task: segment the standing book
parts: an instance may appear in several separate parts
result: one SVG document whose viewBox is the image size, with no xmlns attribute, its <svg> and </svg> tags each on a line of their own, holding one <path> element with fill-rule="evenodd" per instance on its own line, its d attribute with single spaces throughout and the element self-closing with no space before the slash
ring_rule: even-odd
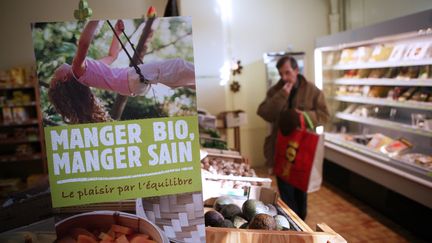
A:
<svg viewBox="0 0 432 243">
<path fill-rule="evenodd" d="M 55 213 L 57 240 L 63 242 L 106 242 L 112 241 L 125 242 L 204 242 L 205 236 L 199 148 L 199 141 L 194 69 L 191 19 L 186 17 L 158 18 L 151 16 L 147 19 L 102 20 L 98 21 L 37 23 L 33 24 L 33 44 L 36 58 L 44 125 L 45 143 L 48 165 L 52 203 Z"/>
</svg>

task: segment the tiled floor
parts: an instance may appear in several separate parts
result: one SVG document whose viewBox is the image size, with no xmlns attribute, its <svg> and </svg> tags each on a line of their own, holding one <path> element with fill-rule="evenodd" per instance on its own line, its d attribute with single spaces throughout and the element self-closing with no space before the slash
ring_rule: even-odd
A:
<svg viewBox="0 0 432 243">
<path fill-rule="evenodd" d="M 347 240 L 349 243 L 364 242 L 422 242 L 398 225 L 389 220 L 358 200 L 332 186 L 324 183 L 319 191 L 309 194 L 308 199 L 308 214 L 305 222 L 314 230 L 317 223 L 325 223 Z M 265 169 L 255 169 L 259 177 L 268 177 Z M 272 187 L 277 188 L 274 182 Z"/>
</svg>

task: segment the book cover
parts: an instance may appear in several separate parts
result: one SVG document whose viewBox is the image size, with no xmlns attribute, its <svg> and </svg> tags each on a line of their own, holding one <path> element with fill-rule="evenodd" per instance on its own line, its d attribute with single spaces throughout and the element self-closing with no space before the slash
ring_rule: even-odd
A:
<svg viewBox="0 0 432 243">
<path fill-rule="evenodd" d="M 205 242 L 204 218 L 199 151 L 199 138 L 196 100 L 191 17 L 155 18 L 145 19 L 100 20 L 42 23 L 32 24 L 33 41 L 37 65 L 37 70 L 43 116 L 45 140 L 52 203 L 55 213 L 57 240 L 61 242 L 142 242 L 146 239 L 158 242 L 176 241 L 181 242 Z"/>
</svg>

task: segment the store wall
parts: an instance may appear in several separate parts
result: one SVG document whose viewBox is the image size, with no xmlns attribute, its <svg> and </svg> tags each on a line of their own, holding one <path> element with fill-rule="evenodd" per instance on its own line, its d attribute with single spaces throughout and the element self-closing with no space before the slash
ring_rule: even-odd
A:
<svg viewBox="0 0 432 243">
<path fill-rule="evenodd" d="M 352 29 L 374 24 L 387 20 L 422 11 L 432 8 L 432 1 L 430 0 L 358 0 L 345 0 L 346 22 L 346 29 Z"/>
<path fill-rule="evenodd" d="M 65 21 L 74 20 L 73 12 L 78 6 L 79 0 L 39 0 L 35 1 L 19 0 L 0 1 L 0 29 L 1 33 L 0 44 L 0 69 L 5 69 L 19 65 L 24 65 L 26 66 L 34 64 L 34 58 L 30 27 L 30 23 L 35 22 Z M 126 1 L 110 0 L 88 0 L 89 5 L 93 12 L 93 18 L 97 19 L 134 18 L 138 18 L 143 16 L 149 6 L 154 6 L 163 14 L 166 2 L 166 0 L 130 0 Z"/>
</svg>

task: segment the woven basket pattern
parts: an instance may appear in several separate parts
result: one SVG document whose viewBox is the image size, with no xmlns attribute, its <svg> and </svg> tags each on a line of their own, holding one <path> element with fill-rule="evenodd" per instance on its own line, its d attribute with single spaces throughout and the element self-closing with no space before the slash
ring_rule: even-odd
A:
<svg viewBox="0 0 432 243">
<path fill-rule="evenodd" d="M 203 197 L 201 192 L 196 192 L 192 193 L 188 193 L 142 199 L 143 208 L 148 219 L 160 227 L 171 241 L 187 242 L 205 242 L 205 233 L 203 201 Z"/>
</svg>

